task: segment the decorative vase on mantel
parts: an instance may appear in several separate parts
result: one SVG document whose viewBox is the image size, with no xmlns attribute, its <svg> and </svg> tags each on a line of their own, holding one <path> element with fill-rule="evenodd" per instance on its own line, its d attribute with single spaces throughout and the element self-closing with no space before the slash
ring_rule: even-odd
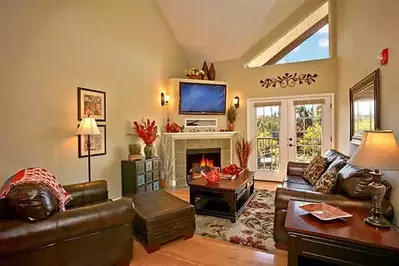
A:
<svg viewBox="0 0 399 266">
<path fill-rule="evenodd" d="M 206 61 L 204 61 L 202 69 L 204 72 L 203 78 L 204 80 L 208 80 L 209 78 L 209 69 Z"/>
<path fill-rule="evenodd" d="M 215 67 L 213 63 L 212 62 L 208 72 L 208 76 L 209 80 L 213 80 L 212 81 L 216 80 L 216 72 Z"/>
<path fill-rule="evenodd" d="M 228 131 L 234 131 L 235 127 L 234 123 L 229 122 L 228 125 Z"/>
<path fill-rule="evenodd" d="M 146 159 L 150 159 L 155 157 L 155 148 L 153 144 L 146 144 L 146 146 L 144 148 L 144 152 Z"/>
</svg>

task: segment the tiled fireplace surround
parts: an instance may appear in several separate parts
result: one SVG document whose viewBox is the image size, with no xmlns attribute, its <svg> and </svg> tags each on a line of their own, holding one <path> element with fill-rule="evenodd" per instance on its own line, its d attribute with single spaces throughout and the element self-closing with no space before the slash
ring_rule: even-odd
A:
<svg viewBox="0 0 399 266">
<path fill-rule="evenodd" d="M 225 137 L 218 138 L 216 133 L 211 139 L 207 136 L 203 136 L 203 138 L 198 137 L 198 139 L 191 139 L 192 136 L 189 136 L 185 139 L 178 135 L 179 138 L 172 138 L 172 150 L 174 150 L 175 158 L 175 174 L 173 179 L 169 181 L 169 185 L 177 187 L 183 187 L 188 185 L 186 180 L 187 176 L 186 153 L 187 149 L 196 149 L 221 148 L 221 166 L 223 167 L 229 165 L 232 161 L 232 138 L 233 134 L 229 137 L 223 136 Z"/>
</svg>

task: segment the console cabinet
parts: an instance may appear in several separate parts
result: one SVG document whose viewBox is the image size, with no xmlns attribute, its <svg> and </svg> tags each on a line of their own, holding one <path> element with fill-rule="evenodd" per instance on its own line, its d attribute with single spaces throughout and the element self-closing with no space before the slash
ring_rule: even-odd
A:
<svg viewBox="0 0 399 266">
<path fill-rule="evenodd" d="M 158 190 L 160 189 L 160 163 L 158 158 L 153 158 L 151 159 L 132 161 L 124 160 L 121 162 L 122 180 L 122 196 L 126 196 L 134 194 L 141 193 Z"/>
</svg>

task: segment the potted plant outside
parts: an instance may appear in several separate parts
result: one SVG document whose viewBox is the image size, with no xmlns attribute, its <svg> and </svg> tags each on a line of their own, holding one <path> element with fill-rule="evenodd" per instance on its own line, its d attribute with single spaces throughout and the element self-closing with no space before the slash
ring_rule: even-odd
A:
<svg viewBox="0 0 399 266">
<path fill-rule="evenodd" d="M 155 141 L 159 136 L 157 131 L 157 127 L 155 123 L 155 120 L 151 121 L 148 119 L 140 124 L 136 121 L 134 123 L 134 128 L 139 137 L 143 140 L 146 145 L 144 149 L 144 151 L 146 159 L 152 158 L 155 157 L 155 149 L 153 145 Z"/>
</svg>

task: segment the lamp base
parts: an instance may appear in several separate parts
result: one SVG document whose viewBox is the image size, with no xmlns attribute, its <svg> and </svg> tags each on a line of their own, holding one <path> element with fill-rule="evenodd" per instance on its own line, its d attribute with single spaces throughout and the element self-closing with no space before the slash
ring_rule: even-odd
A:
<svg viewBox="0 0 399 266">
<path fill-rule="evenodd" d="M 391 227 L 391 223 L 386 220 L 383 216 L 377 217 L 371 216 L 364 219 L 364 222 L 370 225 L 383 228 L 389 228 Z"/>
<path fill-rule="evenodd" d="M 372 200 L 372 207 L 371 211 L 372 215 L 364 219 L 364 222 L 370 225 L 378 227 L 386 228 L 390 228 L 391 224 L 383 217 L 381 208 L 381 204 L 384 196 L 386 192 L 386 186 L 381 183 L 382 175 L 379 170 L 376 169 L 375 171 L 370 173 L 373 178 L 373 182 L 368 185 L 370 193 Z"/>
</svg>

